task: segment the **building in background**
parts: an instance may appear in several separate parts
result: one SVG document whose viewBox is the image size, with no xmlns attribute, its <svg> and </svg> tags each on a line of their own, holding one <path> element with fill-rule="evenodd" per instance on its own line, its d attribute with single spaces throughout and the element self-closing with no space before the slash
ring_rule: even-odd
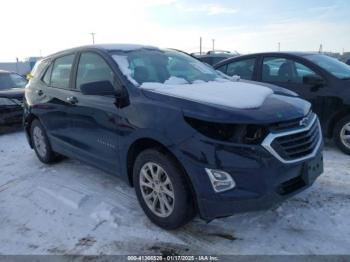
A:
<svg viewBox="0 0 350 262">
<path fill-rule="evenodd" d="M 15 72 L 21 75 L 25 76 L 29 73 L 30 73 L 36 62 L 37 61 L 41 58 L 39 57 L 29 57 L 22 61 L 18 61 L 18 59 L 17 58 L 17 62 L 0 62 L 0 70 Z"/>
</svg>

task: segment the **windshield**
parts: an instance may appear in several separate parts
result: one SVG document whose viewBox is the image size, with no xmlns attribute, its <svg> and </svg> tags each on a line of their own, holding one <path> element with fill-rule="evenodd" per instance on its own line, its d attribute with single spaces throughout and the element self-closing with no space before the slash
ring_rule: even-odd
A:
<svg viewBox="0 0 350 262">
<path fill-rule="evenodd" d="M 342 79 L 350 79 L 350 66 L 334 58 L 324 55 L 320 55 L 314 54 L 316 55 L 308 55 L 304 57 L 313 62 L 327 71 L 336 77 Z"/>
<path fill-rule="evenodd" d="M 127 51 L 114 52 L 112 56 L 119 66 L 123 74 L 134 84 L 138 86 L 144 83 L 180 84 L 188 84 L 213 81 L 228 81 L 209 66 L 188 55 L 176 51 L 170 50 L 146 49 L 142 49 Z"/>
<path fill-rule="evenodd" d="M 2 90 L 14 88 L 23 88 L 27 83 L 27 81 L 22 77 L 21 76 L 14 73 L 0 73 L 0 90 Z"/>
</svg>

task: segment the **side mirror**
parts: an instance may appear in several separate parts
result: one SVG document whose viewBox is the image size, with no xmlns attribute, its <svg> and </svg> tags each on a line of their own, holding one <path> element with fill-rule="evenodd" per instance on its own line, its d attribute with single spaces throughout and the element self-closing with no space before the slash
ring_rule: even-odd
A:
<svg viewBox="0 0 350 262">
<path fill-rule="evenodd" d="M 113 86 L 110 81 L 95 81 L 97 82 L 93 82 L 82 84 L 80 87 L 81 92 L 85 95 L 114 95 L 117 93 L 116 92 Z"/>
<path fill-rule="evenodd" d="M 305 75 L 303 78 L 303 84 L 309 85 L 315 87 L 320 87 L 324 85 L 325 83 L 324 79 L 318 75 Z"/>
</svg>

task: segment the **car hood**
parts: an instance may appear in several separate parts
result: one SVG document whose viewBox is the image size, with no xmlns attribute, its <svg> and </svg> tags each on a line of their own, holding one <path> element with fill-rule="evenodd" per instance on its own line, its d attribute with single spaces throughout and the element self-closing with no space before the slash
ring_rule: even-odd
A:
<svg viewBox="0 0 350 262">
<path fill-rule="evenodd" d="M 22 100 L 22 99 L 24 95 L 25 89 L 23 88 L 11 88 L 13 89 L 0 90 L 0 97 L 5 98 L 14 98 Z"/>
<path fill-rule="evenodd" d="M 272 89 L 275 94 L 283 95 L 288 96 L 296 97 L 299 96 L 298 94 L 292 91 L 282 87 L 272 84 L 260 82 L 247 80 L 240 80 L 243 82 L 259 85 L 261 85 L 269 88 Z"/>
<path fill-rule="evenodd" d="M 181 109 L 186 116 L 213 122 L 228 123 L 267 124 L 291 120 L 305 116 L 310 110 L 311 104 L 300 98 L 290 94 L 283 94 L 278 87 L 274 90 L 264 85 L 256 84 L 251 82 L 247 83 L 241 81 L 239 86 L 237 81 L 224 84 L 218 84 L 215 82 L 208 82 L 200 85 L 167 85 L 156 83 L 148 83 L 141 86 L 142 91 L 146 97 L 160 102 L 164 102 L 166 106 L 172 106 Z M 188 92 L 185 88 L 189 88 Z"/>
</svg>

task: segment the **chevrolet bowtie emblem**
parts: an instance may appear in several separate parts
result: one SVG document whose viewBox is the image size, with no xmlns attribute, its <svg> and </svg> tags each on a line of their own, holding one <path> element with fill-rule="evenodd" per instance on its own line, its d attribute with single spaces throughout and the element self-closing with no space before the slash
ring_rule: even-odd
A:
<svg viewBox="0 0 350 262">
<path fill-rule="evenodd" d="M 300 126 L 307 126 L 309 118 L 308 120 L 308 117 L 306 117 L 304 118 L 299 122 Z"/>
</svg>

